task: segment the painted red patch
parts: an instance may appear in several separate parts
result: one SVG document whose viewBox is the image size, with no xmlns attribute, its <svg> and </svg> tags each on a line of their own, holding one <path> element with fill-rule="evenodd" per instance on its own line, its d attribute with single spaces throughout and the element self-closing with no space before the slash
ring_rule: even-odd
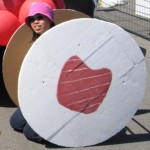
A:
<svg viewBox="0 0 150 150">
<path fill-rule="evenodd" d="M 57 96 L 59 103 L 65 107 L 71 110 L 88 114 L 95 112 L 102 102 L 104 98 L 106 95 L 111 83 L 112 78 L 112 74 L 110 69 L 104 68 L 96 70 L 93 70 L 88 67 L 78 56 L 72 56 L 65 64 L 60 75 L 59 81 L 58 83 Z"/>
</svg>

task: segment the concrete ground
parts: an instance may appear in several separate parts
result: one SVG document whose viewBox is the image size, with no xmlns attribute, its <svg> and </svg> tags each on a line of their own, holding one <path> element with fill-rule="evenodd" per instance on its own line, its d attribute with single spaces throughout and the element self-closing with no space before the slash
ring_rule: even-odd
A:
<svg viewBox="0 0 150 150">
<path fill-rule="evenodd" d="M 17 107 L 13 104 L 8 95 L 5 89 L 3 83 L 2 78 L 1 76 L 0 83 L 0 150 L 32 150 L 61 149 L 75 149 L 96 150 L 149 150 L 150 148 L 150 91 L 150 80 L 149 76 L 150 72 L 150 41 L 144 39 L 132 34 L 133 37 L 139 45 L 145 55 L 147 65 L 148 75 L 148 79 L 146 89 L 145 96 L 137 112 L 124 129 L 113 137 L 106 141 L 102 143 L 92 146 L 81 148 L 70 148 L 60 147 L 56 145 L 48 143 L 46 144 L 39 144 L 29 141 L 25 138 L 23 134 L 16 132 L 10 127 L 9 122 L 10 117 Z"/>
</svg>

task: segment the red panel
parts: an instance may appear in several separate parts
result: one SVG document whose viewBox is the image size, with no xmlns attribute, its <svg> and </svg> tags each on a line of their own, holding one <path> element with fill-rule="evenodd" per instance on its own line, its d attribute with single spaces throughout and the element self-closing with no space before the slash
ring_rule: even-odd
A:
<svg viewBox="0 0 150 150">
<path fill-rule="evenodd" d="M 74 111 L 81 112 L 87 114 L 92 113 L 97 110 L 106 95 L 111 83 L 112 78 L 112 74 L 110 70 L 106 68 L 102 68 L 97 70 L 93 70 L 88 67 L 78 56 L 72 56 L 65 64 L 60 75 L 57 92 L 57 96 L 59 103 L 65 107 Z"/>
</svg>

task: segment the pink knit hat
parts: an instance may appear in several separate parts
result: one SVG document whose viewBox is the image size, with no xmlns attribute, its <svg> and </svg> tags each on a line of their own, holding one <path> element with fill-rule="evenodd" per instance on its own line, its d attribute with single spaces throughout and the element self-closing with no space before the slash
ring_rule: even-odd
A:
<svg viewBox="0 0 150 150">
<path fill-rule="evenodd" d="M 29 13 L 29 14 L 25 19 L 25 23 L 29 26 L 30 26 L 30 22 L 29 21 L 30 17 L 31 17 L 37 14 L 41 14 L 45 16 L 53 22 L 54 22 L 54 16 L 53 11 L 50 6 L 46 3 L 42 2 L 35 2 L 37 3 L 33 3 L 30 8 Z"/>
</svg>

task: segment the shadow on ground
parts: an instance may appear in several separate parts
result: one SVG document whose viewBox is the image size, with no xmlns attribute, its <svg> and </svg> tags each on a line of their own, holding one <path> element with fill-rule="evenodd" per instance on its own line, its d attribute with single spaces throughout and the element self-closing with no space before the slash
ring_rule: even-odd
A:
<svg viewBox="0 0 150 150">
<path fill-rule="evenodd" d="M 130 143 L 139 142 L 150 141 L 150 133 L 139 134 L 135 134 L 127 127 L 125 127 L 122 131 L 110 139 L 102 143 L 98 144 L 99 145 L 112 145 L 121 144 Z M 129 135 L 125 132 L 130 131 L 131 134 Z"/>
<path fill-rule="evenodd" d="M 143 52 L 144 58 L 146 55 L 146 49 L 142 47 L 140 47 L 142 54 Z"/>
</svg>

